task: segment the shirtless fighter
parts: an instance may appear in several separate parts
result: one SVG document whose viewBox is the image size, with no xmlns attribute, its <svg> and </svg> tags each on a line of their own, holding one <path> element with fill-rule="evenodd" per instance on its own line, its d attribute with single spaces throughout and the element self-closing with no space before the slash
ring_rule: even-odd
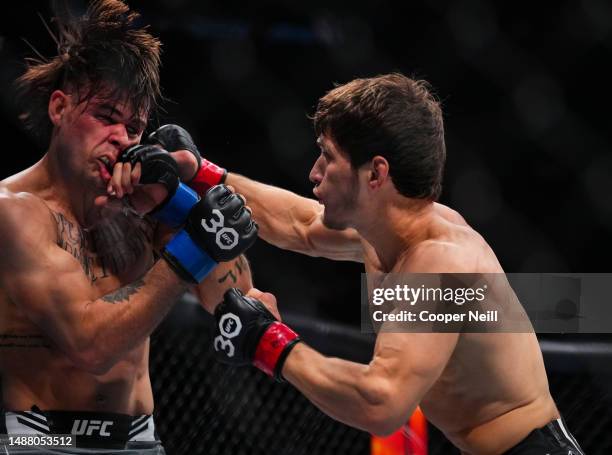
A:
<svg viewBox="0 0 612 455">
<path fill-rule="evenodd" d="M 159 41 L 134 23 L 137 17 L 119 0 L 95 0 L 83 18 L 58 23 L 59 56 L 32 65 L 18 82 L 24 105 L 26 124 L 45 141 L 47 152 L 37 164 L 0 182 L 0 367 L 3 412 L 0 421 L 0 434 L 42 436 L 72 434 L 73 440 L 32 439 L 39 448 L 23 448 L 28 440 L 0 447 L 1 453 L 84 453 L 159 454 L 165 452 L 156 434 L 152 416 L 153 398 L 148 369 L 149 336 L 182 294 L 191 287 L 206 304 L 219 303 L 225 290 L 217 281 L 238 265 L 241 273 L 233 273 L 235 283 L 246 290 L 252 287 L 248 267 L 241 254 L 255 239 L 258 232 L 242 199 L 220 184 L 200 197 L 178 179 L 190 180 L 199 169 L 200 157 L 188 134 L 176 127 L 161 127 L 145 141 L 157 145 L 139 145 L 146 122 L 159 97 Z M 48 443 L 76 442 L 76 448 L 49 448 Z M 169 242 L 167 225 L 179 229 Z M 164 260 L 155 261 L 158 247 Z"/>
<path fill-rule="evenodd" d="M 358 79 L 334 89 L 321 99 L 313 120 L 321 153 L 309 174 L 319 203 L 229 172 L 226 181 L 247 197 L 264 239 L 281 248 L 332 259 L 362 261 L 367 272 L 422 273 L 500 273 L 504 272 L 489 245 L 456 211 L 435 202 L 440 194 L 445 152 L 442 112 L 425 84 L 396 73 L 368 79 Z M 266 308 L 275 309 L 275 297 L 254 290 L 245 296 L 236 291 L 227 291 L 224 302 L 215 309 L 218 324 L 214 346 L 221 361 L 238 365 L 251 362 L 270 375 L 289 381 L 325 413 L 340 421 L 375 434 L 389 434 L 404 424 L 416 406 L 465 454 L 582 454 L 578 445 L 566 427 L 549 392 L 547 377 L 535 333 L 378 333 L 373 360 L 366 365 L 323 356 L 299 340 L 298 334 L 273 318 Z"/>
</svg>

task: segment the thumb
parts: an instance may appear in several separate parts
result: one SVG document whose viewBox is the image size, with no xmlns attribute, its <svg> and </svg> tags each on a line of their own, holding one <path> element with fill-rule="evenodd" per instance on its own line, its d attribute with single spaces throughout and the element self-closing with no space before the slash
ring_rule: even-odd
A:
<svg viewBox="0 0 612 455">
<path fill-rule="evenodd" d="M 247 292 L 246 296 L 250 297 L 267 302 L 274 303 L 272 304 L 276 305 L 276 297 L 272 294 L 267 292 L 263 292 L 256 288 L 252 288 Z"/>
<path fill-rule="evenodd" d="M 263 292 L 256 288 L 251 288 L 246 295 L 250 297 L 254 298 L 262 302 L 271 313 L 281 322 L 281 318 L 277 308 L 277 301 L 276 297 L 272 294 L 267 292 Z"/>
</svg>

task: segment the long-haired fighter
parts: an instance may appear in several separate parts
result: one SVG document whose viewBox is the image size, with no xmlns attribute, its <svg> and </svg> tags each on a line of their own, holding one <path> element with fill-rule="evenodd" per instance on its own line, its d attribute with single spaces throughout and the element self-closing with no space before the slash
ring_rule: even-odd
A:
<svg viewBox="0 0 612 455">
<path fill-rule="evenodd" d="M 216 283 L 240 261 L 242 274 L 235 274 L 235 282 L 244 288 L 251 288 L 249 269 L 240 254 L 255 240 L 257 230 L 242 199 L 220 184 L 201 197 L 178 180 L 190 180 L 199 167 L 199 156 L 189 137 L 167 128 L 157 130 L 146 144 L 139 145 L 147 121 L 159 98 L 159 41 L 136 23 L 137 16 L 118 0 L 93 1 L 85 16 L 58 20 L 58 55 L 48 61 L 34 62 L 19 80 L 26 124 L 40 139 L 47 151 L 39 163 L 0 182 L 0 367 L 3 413 L 0 419 L 0 433 L 33 437 L 15 440 L 1 450 L 28 454 L 51 451 L 50 445 L 73 445 L 72 449 L 57 447 L 51 453 L 97 453 L 153 454 L 164 453 L 152 419 L 153 399 L 148 369 L 149 336 L 190 284 L 202 283 L 197 289 L 205 303 L 218 302 L 224 289 Z M 161 223 L 179 230 L 169 242 L 162 241 L 168 231 Z M 24 449 L 28 441 L 36 441 L 40 448 Z M 156 261 L 155 246 L 164 260 Z M 155 209 L 152 217 L 141 215 Z M 52 438 L 61 434 L 71 438 Z"/>
</svg>

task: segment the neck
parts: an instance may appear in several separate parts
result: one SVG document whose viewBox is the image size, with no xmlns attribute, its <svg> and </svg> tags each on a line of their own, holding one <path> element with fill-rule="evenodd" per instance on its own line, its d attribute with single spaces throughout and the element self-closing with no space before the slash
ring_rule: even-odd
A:
<svg viewBox="0 0 612 455">
<path fill-rule="evenodd" d="M 368 216 L 363 217 L 363 223 L 356 227 L 361 236 L 366 239 L 375 249 L 385 272 L 391 271 L 397 262 L 416 245 L 430 236 L 430 231 L 429 227 L 434 208 L 434 203 L 427 201 L 397 196 L 392 201 L 379 204 Z"/>
<path fill-rule="evenodd" d="M 91 223 L 93 208 L 93 195 L 84 188 L 82 182 L 78 182 L 69 172 L 66 166 L 59 162 L 59 154 L 51 146 L 41 160 L 25 172 L 29 174 L 29 186 L 31 191 L 61 211 L 66 215 L 74 218 L 79 225 L 86 227 Z"/>
</svg>

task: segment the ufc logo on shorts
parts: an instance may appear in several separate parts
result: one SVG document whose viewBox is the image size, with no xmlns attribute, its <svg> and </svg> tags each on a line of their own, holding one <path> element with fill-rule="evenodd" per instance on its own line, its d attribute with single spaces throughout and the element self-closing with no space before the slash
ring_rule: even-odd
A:
<svg viewBox="0 0 612 455">
<path fill-rule="evenodd" d="M 224 226 L 224 215 L 217 209 L 213 209 L 212 213 L 214 217 L 209 220 L 202 219 L 201 222 L 202 227 L 208 232 L 212 233 L 216 233 L 216 242 L 219 247 L 224 250 L 232 249 L 238 242 L 239 236 L 235 229 Z"/>
<path fill-rule="evenodd" d="M 235 349 L 231 339 L 238 335 L 243 327 L 239 317 L 232 313 L 227 313 L 222 316 L 219 321 L 219 329 L 221 334 L 214 338 L 214 347 L 216 351 L 223 351 L 229 357 L 234 357 Z"/>
<path fill-rule="evenodd" d="M 108 436 L 112 435 L 107 431 L 107 428 L 113 425 L 113 421 L 89 420 L 82 420 L 78 419 L 74 421 L 73 427 L 71 433 L 74 435 L 82 435 L 91 436 L 96 430 L 100 436 Z"/>
</svg>

